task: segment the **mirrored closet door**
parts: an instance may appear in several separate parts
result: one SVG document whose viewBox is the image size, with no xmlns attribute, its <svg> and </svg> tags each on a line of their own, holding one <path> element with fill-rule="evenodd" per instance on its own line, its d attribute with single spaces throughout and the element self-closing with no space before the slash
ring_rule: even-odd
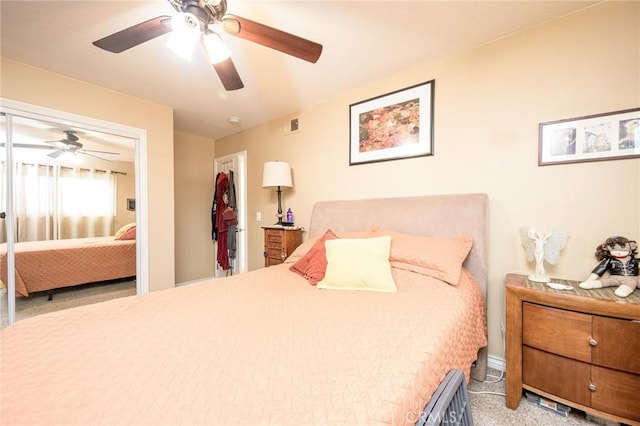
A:
<svg viewBox="0 0 640 426">
<path fill-rule="evenodd" d="M 0 278 L 2 282 L 2 325 L 43 313 L 136 294 L 136 283 L 138 251 L 137 247 L 136 176 L 136 139 L 78 123 L 39 117 L 32 114 L 2 112 L 2 135 L 0 151 L 0 222 Z"/>
</svg>

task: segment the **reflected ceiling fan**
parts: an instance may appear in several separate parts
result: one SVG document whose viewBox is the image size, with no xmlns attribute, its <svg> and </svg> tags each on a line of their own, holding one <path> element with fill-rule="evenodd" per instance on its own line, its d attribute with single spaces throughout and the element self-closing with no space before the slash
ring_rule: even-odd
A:
<svg viewBox="0 0 640 426">
<path fill-rule="evenodd" d="M 236 90 L 245 87 L 230 57 L 231 53 L 224 45 L 218 33 L 213 31 L 219 27 L 234 36 L 251 41 L 312 63 L 317 62 L 322 51 L 322 45 L 248 19 L 227 13 L 227 0 L 167 0 L 179 14 L 173 17 L 166 15 L 157 17 L 125 29 L 93 42 L 95 46 L 114 53 L 119 53 L 174 30 L 176 43 L 179 43 L 178 50 L 189 50 L 200 40 L 214 68 L 226 90 Z"/>
<path fill-rule="evenodd" d="M 79 154 L 96 158 L 106 161 L 112 161 L 95 154 L 119 155 L 118 152 L 99 151 L 99 150 L 84 149 L 75 131 L 71 130 L 64 130 L 65 136 L 66 138 L 54 141 L 45 141 L 46 144 L 52 145 L 51 147 L 47 146 L 29 145 L 24 145 L 21 147 L 36 148 L 51 149 L 56 150 L 53 152 L 46 155 L 55 159 L 66 153 L 75 154 Z M 15 145 L 13 145 L 19 147 L 21 146 Z"/>
</svg>

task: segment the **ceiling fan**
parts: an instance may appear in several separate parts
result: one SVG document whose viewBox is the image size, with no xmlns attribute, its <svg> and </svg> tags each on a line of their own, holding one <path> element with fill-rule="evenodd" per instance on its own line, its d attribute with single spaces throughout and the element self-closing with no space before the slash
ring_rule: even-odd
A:
<svg viewBox="0 0 640 426">
<path fill-rule="evenodd" d="M 172 31 L 184 34 L 188 31 L 196 35 L 195 40 L 201 41 L 217 74 L 226 90 L 236 90 L 245 87 L 230 57 L 230 53 L 222 43 L 220 36 L 213 30 L 220 27 L 230 34 L 262 45 L 312 63 L 317 62 L 322 51 L 322 45 L 251 20 L 227 13 L 227 0 L 168 0 L 171 5 L 180 15 L 174 17 L 163 15 L 135 25 L 93 42 L 95 46 L 114 53 L 119 53 L 145 42 Z"/>
<path fill-rule="evenodd" d="M 98 151 L 100 150 L 83 149 L 83 145 L 79 140 L 75 130 L 64 130 L 65 137 L 66 138 L 54 141 L 45 141 L 44 143 L 49 144 L 54 146 L 24 145 L 20 146 L 17 144 L 13 146 L 22 147 L 46 149 L 51 149 L 55 151 L 46 155 L 52 158 L 57 158 L 66 153 L 75 154 L 80 154 L 100 159 L 106 161 L 112 161 L 95 154 L 100 154 L 119 155 L 119 152 Z"/>
<path fill-rule="evenodd" d="M 69 153 L 73 155 L 82 154 L 80 155 L 90 156 L 108 162 L 113 162 L 109 159 L 105 158 L 94 154 L 120 155 L 120 152 L 112 152 L 88 149 L 84 149 L 75 131 L 71 130 L 64 130 L 65 138 L 63 139 L 52 141 L 44 141 L 44 143 L 54 146 L 43 145 L 39 145 L 31 143 L 12 143 L 13 148 L 34 149 L 39 149 L 54 150 L 54 152 L 46 155 L 55 159 L 66 153 Z M 0 148 L 6 147 L 6 143 L 0 143 Z"/>
</svg>

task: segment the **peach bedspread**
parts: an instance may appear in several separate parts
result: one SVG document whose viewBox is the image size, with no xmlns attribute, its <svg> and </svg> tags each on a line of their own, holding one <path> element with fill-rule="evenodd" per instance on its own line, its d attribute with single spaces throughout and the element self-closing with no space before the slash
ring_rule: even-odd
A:
<svg viewBox="0 0 640 426">
<path fill-rule="evenodd" d="M 102 237 L 23 242 L 15 243 L 16 295 L 28 296 L 32 292 L 42 291 L 82 284 L 136 276 L 136 240 L 115 240 L 113 236 Z M 0 249 L 0 279 L 7 284 L 6 267 L 6 244 L 1 244 Z"/>
<path fill-rule="evenodd" d="M 486 345 L 485 303 L 479 289 L 465 270 L 457 287 L 412 272 L 393 270 L 399 293 L 319 290 L 288 269 L 288 265 L 279 265 L 245 274 L 73 309 L 18 322 L 2 331 L 0 414 L 1 424 L 132 425 L 241 425 L 412 424 L 445 374 L 454 367 L 467 373 L 480 347 Z"/>
</svg>

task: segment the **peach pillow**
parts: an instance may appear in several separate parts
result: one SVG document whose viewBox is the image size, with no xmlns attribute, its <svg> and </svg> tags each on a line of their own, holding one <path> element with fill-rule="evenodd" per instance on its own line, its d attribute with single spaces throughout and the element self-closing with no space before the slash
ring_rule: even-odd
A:
<svg viewBox="0 0 640 426">
<path fill-rule="evenodd" d="M 462 265 L 469 253 L 473 244 L 473 239 L 469 237 L 443 238 L 416 236 L 409 235 L 394 231 L 379 228 L 372 231 L 375 236 L 388 235 L 392 237 L 390 253 L 390 262 L 392 267 L 415 272 L 439 279 L 453 285 L 457 285 L 460 279 Z"/>
<path fill-rule="evenodd" d="M 316 286 L 321 289 L 344 290 L 361 290 L 381 292 L 398 292 L 392 276 L 389 256 L 391 240 L 390 235 L 372 238 L 326 240 L 325 247 L 327 265 L 324 278 Z"/>
<path fill-rule="evenodd" d="M 136 229 L 138 229 L 134 226 L 125 232 L 119 239 L 122 240 L 135 240 L 136 238 Z"/>
<path fill-rule="evenodd" d="M 315 285 L 324 278 L 327 262 L 325 254 L 325 241 L 338 238 L 333 231 L 329 229 L 320 237 L 313 239 L 313 244 L 306 254 L 289 267 L 290 270 L 299 274 L 309 281 L 310 284 Z"/>
<path fill-rule="evenodd" d="M 135 232 L 136 224 L 134 223 L 130 223 L 121 227 L 115 234 L 114 239 L 117 240 L 131 239 L 135 239 Z M 133 238 L 131 238 L 131 233 L 128 234 L 129 238 L 124 238 L 124 237 L 129 231 L 133 230 Z"/>
</svg>

